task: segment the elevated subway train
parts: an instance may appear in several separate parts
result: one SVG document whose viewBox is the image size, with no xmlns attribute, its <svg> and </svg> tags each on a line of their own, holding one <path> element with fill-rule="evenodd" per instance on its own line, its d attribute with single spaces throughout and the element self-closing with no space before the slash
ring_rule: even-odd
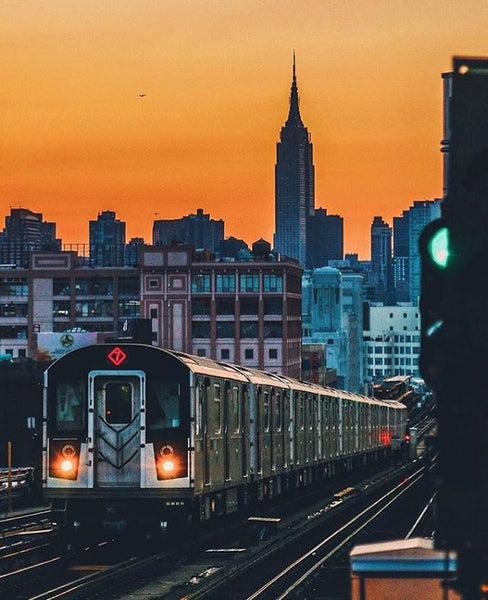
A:
<svg viewBox="0 0 488 600">
<path fill-rule="evenodd" d="M 156 532 L 160 529 L 185 526 L 191 522 L 201 522 L 254 505 L 260 501 L 346 470 L 351 470 L 386 455 L 393 439 L 403 437 L 407 418 L 405 406 L 397 402 L 370 398 L 291 379 L 287 377 L 144 345 L 120 343 L 89 346 L 74 350 L 53 363 L 45 372 L 43 414 L 43 493 L 52 506 L 54 519 L 69 536 L 104 529 Z"/>
</svg>

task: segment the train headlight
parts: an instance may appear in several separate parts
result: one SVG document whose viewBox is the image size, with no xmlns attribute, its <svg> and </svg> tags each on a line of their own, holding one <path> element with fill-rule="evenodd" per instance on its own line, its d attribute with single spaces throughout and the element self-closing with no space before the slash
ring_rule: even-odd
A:
<svg viewBox="0 0 488 600">
<path fill-rule="evenodd" d="M 52 477 L 71 480 L 76 480 L 78 476 L 81 442 L 78 440 L 51 440 L 49 450 L 50 457 L 49 466 L 49 476 Z"/>
<path fill-rule="evenodd" d="M 171 460 L 164 460 L 162 463 L 162 469 L 167 473 L 171 473 L 175 468 L 175 463 Z"/>
<path fill-rule="evenodd" d="M 63 460 L 61 463 L 61 468 L 63 472 L 69 472 L 73 469 L 74 465 L 73 461 L 69 460 Z"/>
<path fill-rule="evenodd" d="M 157 478 L 160 481 L 182 477 L 188 475 L 187 467 L 186 450 L 186 441 L 180 440 L 155 442 L 154 448 L 155 454 L 155 462 Z"/>
</svg>

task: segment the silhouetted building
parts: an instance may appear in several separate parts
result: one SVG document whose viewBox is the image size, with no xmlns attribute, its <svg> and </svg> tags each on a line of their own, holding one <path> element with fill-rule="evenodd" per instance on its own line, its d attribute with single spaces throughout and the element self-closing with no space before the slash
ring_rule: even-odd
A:
<svg viewBox="0 0 488 600">
<path fill-rule="evenodd" d="M 90 261 L 92 266 L 104 267 L 123 266 L 125 259 L 125 236 L 126 226 L 125 222 L 118 220 L 114 211 L 106 211 L 99 213 L 96 221 L 89 221 L 89 229 Z"/>
<path fill-rule="evenodd" d="M 215 253 L 219 253 L 221 243 L 224 238 L 224 221 L 210 219 L 210 215 L 203 212 L 203 209 L 199 208 L 196 213 L 178 219 L 156 220 L 153 224 L 153 245 L 170 245 L 176 243 L 190 244 L 197 249 L 205 249 Z"/>
<path fill-rule="evenodd" d="M 394 303 L 393 282 L 392 257 L 392 228 L 379 216 L 375 216 L 371 228 L 371 264 L 372 272 L 375 277 L 375 288 L 376 286 L 375 300 L 390 303 Z"/>
<path fill-rule="evenodd" d="M 277 144 L 277 160 L 275 168 L 275 224 L 274 247 L 275 251 L 283 256 L 294 258 L 304 267 L 306 263 L 307 228 L 309 218 L 314 212 L 314 179 L 313 148 L 308 130 L 304 125 L 301 118 L 299 108 L 299 101 L 294 58 L 293 63 L 293 75 L 290 98 L 290 104 L 288 118 L 281 130 L 280 140 Z"/>
<path fill-rule="evenodd" d="M 410 215 L 409 211 L 403 211 L 402 217 L 393 217 L 393 277 L 396 301 L 401 302 L 407 302 L 411 300 L 410 287 L 410 255 L 409 232 L 409 219 Z"/>
<path fill-rule="evenodd" d="M 240 239 L 231 236 L 221 241 L 219 255 L 221 260 L 228 261 L 251 260 L 251 252 L 246 242 Z"/>
<path fill-rule="evenodd" d="M 307 230 L 307 268 L 313 269 L 328 265 L 329 260 L 343 260 L 343 218 L 338 215 L 327 215 L 327 210 L 322 208 L 314 209 L 314 214 L 309 218 L 309 222 Z"/>
<path fill-rule="evenodd" d="M 14 264 L 19 267 L 28 267 L 30 256 L 32 252 L 44 250 L 49 251 L 60 251 L 62 241 L 56 238 L 56 224 L 43 221 L 41 213 L 36 213 L 24 208 L 11 209 L 10 215 L 5 218 L 5 227 L 0 236 L 0 264 Z"/>
<path fill-rule="evenodd" d="M 131 238 L 131 240 L 125 245 L 125 266 L 133 267 L 137 267 L 140 263 L 141 252 L 145 244 L 144 238 Z"/>
</svg>

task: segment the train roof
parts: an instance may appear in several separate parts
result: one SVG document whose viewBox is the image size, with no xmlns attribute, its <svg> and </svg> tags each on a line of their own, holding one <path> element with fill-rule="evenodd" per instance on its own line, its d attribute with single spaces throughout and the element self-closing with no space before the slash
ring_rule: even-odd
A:
<svg viewBox="0 0 488 600">
<path fill-rule="evenodd" d="M 276 387 L 283 389 L 291 389 L 305 393 L 328 396 L 334 398 L 348 399 L 352 401 L 396 408 L 405 409 L 404 405 L 395 400 L 378 399 L 355 393 L 321 386 L 315 383 L 294 379 L 290 377 L 230 363 L 220 362 L 209 358 L 192 355 L 186 353 L 143 344 L 129 344 L 121 342 L 110 344 L 98 344 L 94 346 L 112 347 L 119 346 L 123 348 L 129 346 L 146 347 L 149 351 L 160 352 L 173 357 L 186 367 L 190 372 L 215 377 L 228 377 L 241 382 L 253 385 L 264 385 Z M 68 358 L 76 353 L 89 351 L 89 345 L 73 350 L 50 365 L 47 370 L 55 364 Z"/>
<path fill-rule="evenodd" d="M 284 375 L 258 370 L 250 367 L 229 363 L 223 363 L 204 357 L 200 357 L 170 350 L 163 350 L 182 361 L 192 372 L 222 377 L 229 373 L 239 381 L 248 382 L 254 385 L 266 385 L 288 389 L 292 388 L 307 393 L 324 395 L 337 398 L 348 399 L 352 401 L 378 405 L 385 405 L 395 408 L 404 409 L 404 405 L 397 401 L 391 400 L 382 400 L 343 390 L 321 386 L 315 383 L 294 379 Z"/>
</svg>

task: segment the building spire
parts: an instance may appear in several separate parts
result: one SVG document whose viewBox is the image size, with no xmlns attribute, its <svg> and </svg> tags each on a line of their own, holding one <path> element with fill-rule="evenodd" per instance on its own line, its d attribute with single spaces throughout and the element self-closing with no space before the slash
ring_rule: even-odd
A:
<svg viewBox="0 0 488 600">
<path fill-rule="evenodd" d="M 297 84 L 296 77 L 296 61 L 295 52 L 293 49 L 293 65 L 292 72 L 293 76 L 290 97 L 290 106 L 288 118 L 285 124 L 287 126 L 304 127 L 300 114 L 299 107 L 299 100 Z"/>
</svg>

